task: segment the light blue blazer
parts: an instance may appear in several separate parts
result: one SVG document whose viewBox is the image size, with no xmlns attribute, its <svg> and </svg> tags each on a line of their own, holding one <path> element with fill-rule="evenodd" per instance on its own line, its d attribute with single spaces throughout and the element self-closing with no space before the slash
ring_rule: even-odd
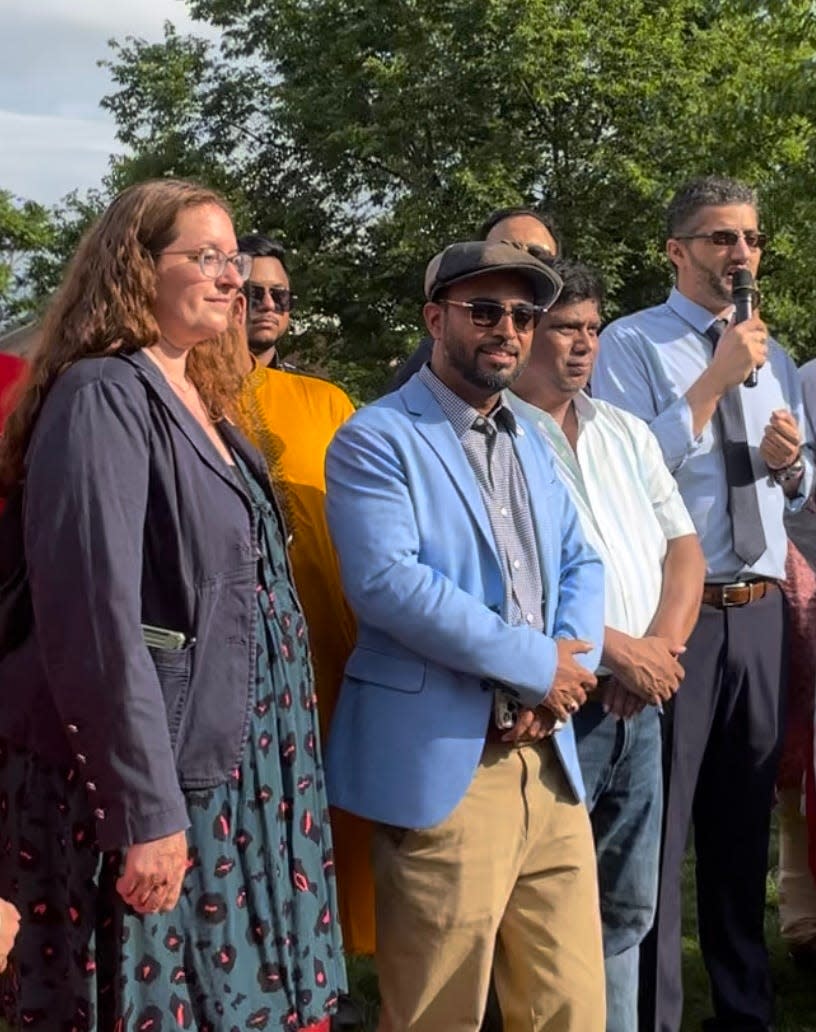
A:
<svg viewBox="0 0 816 1032">
<path fill-rule="evenodd" d="M 519 419 L 515 448 L 526 477 L 533 514 L 545 595 L 543 602 L 545 634 L 526 626 L 510 626 L 502 619 L 503 579 L 490 524 L 475 476 L 455 432 L 431 392 L 415 376 L 398 391 L 357 412 L 338 432 L 327 453 L 327 511 L 347 597 L 358 618 L 358 640 L 347 666 L 329 737 L 326 760 L 329 795 L 332 804 L 374 820 L 411 828 L 429 827 L 445 819 L 468 789 L 481 755 L 492 708 L 492 689 L 483 681 L 503 682 L 517 691 L 523 704 L 536 707 L 547 695 L 557 666 L 555 637 L 585 639 L 597 646 L 581 660 L 592 670 L 599 664 L 604 625 L 603 566 L 582 536 L 574 506 L 555 472 L 546 444 L 530 425 Z M 572 725 L 555 735 L 555 747 L 577 801 L 584 796 Z"/>
</svg>

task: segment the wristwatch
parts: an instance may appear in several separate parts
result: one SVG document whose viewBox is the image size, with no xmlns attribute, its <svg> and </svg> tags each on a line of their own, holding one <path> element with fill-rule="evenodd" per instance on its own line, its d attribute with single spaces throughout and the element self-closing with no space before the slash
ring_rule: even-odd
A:
<svg viewBox="0 0 816 1032">
<path fill-rule="evenodd" d="M 772 477 L 777 484 L 784 484 L 797 478 L 804 472 L 804 464 L 800 455 L 792 463 L 785 467 L 770 470 Z"/>
</svg>

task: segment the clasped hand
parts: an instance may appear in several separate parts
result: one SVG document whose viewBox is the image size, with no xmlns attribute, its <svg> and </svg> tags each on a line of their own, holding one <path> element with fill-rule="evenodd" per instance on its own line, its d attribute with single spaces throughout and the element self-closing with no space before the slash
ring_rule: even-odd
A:
<svg viewBox="0 0 816 1032">
<path fill-rule="evenodd" d="M 552 734 L 557 720 L 565 721 L 580 708 L 586 700 L 587 692 L 592 690 L 597 682 L 595 676 L 575 659 L 576 655 L 590 652 L 594 646 L 584 641 L 567 639 L 556 639 L 557 666 L 550 690 L 542 704 L 534 709 L 525 708 L 521 710 L 514 726 L 501 737 L 503 741 L 510 743 L 522 740 L 536 740 Z"/>
<path fill-rule="evenodd" d="M 175 907 L 179 899 L 187 867 L 188 851 L 185 831 L 181 831 L 149 842 L 131 845 L 125 853 L 123 871 L 116 884 L 116 889 L 123 901 L 140 914 L 167 912 Z"/>
<path fill-rule="evenodd" d="M 604 658 L 613 673 L 613 680 L 605 688 L 600 700 L 605 710 L 618 717 L 628 718 L 639 712 L 647 705 L 656 705 L 668 701 L 680 687 L 685 672 L 678 658 L 685 650 L 685 646 L 658 635 L 650 635 L 643 638 L 624 638 L 625 646 L 618 649 L 614 659 Z"/>
<path fill-rule="evenodd" d="M 685 672 L 677 657 L 686 651 L 684 646 L 659 635 L 652 635 L 642 638 L 630 638 L 622 655 L 616 656 L 612 672 L 628 691 L 643 699 L 647 704 L 656 705 L 669 700 L 679 688 Z"/>
</svg>

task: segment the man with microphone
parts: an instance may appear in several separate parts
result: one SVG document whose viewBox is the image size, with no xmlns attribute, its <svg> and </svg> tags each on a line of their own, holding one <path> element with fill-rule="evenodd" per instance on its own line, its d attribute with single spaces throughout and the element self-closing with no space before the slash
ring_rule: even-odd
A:
<svg viewBox="0 0 816 1032">
<path fill-rule="evenodd" d="M 778 583 L 784 576 L 787 543 L 783 512 L 799 509 L 812 489 L 813 473 L 810 448 L 803 443 L 804 414 L 795 365 L 769 336 L 765 323 L 743 305 L 734 319 L 733 282 L 756 276 L 764 243 L 754 190 L 733 180 L 707 177 L 683 185 L 669 204 L 667 254 L 675 270 L 676 284 L 665 303 L 616 321 L 604 331 L 592 383 L 594 395 L 635 413 L 651 425 L 694 522 L 705 553 L 707 572 L 700 617 L 683 657 L 686 679 L 667 712 L 664 740 L 666 797 L 661 878 L 654 931 L 641 953 L 641 1032 L 679 1032 L 682 1016 L 681 949 L 681 872 L 690 822 L 694 822 L 700 943 L 710 979 L 715 1016 L 705 1023 L 706 1032 L 769 1030 L 772 1019 L 772 988 L 763 931 L 769 821 L 783 721 L 786 619 Z M 754 387 L 745 383 L 758 370 Z"/>
</svg>

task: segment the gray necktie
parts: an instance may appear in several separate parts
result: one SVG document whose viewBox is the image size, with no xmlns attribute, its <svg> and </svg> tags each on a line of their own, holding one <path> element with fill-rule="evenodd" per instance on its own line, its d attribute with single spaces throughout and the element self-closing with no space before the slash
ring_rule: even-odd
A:
<svg viewBox="0 0 816 1032">
<path fill-rule="evenodd" d="M 725 393 L 717 406 L 716 414 L 719 424 L 728 488 L 728 508 L 731 521 L 734 553 L 747 565 L 751 567 L 766 550 L 766 541 L 761 519 L 745 425 L 740 388 L 736 386 Z M 715 348 L 727 324 L 725 320 L 716 320 L 705 332 Z"/>
</svg>

